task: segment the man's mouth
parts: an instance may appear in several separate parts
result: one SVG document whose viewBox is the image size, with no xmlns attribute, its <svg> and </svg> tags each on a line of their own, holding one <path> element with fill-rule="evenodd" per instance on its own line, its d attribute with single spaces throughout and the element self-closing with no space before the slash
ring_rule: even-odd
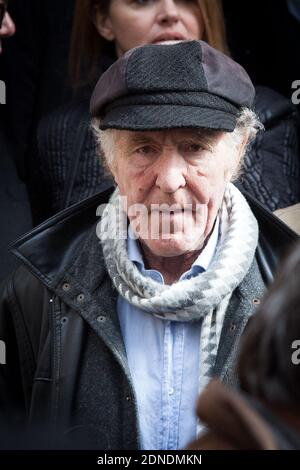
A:
<svg viewBox="0 0 300 470">
<path fill-rule="evenodd" d="M 194 211 L 193 210 L 191 207 L 186 207 L 188 208 L 169 209 L 162 209 L 152 208 L 150 212 L 150 214 L 158 214 L 166 216 L 172 216 L 190 213 Z"/>
</svg>

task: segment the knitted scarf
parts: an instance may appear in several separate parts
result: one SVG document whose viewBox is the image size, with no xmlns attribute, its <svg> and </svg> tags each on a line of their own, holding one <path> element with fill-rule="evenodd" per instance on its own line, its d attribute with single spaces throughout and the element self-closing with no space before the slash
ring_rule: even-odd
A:
<svg viewBox="0 0 300 470">
<path fill-rule="evenodd" d="M 142 275 L 134 263 L 128 258 L 126 237 L 121 237 L 119 233 L 127 232 L 127 216 L 121 207 L 119 191 L 117 187 L 103 213 L 99 226 L 98 235 L 101 241 L 106 265 L 110 277 L 119 294 L 132 305 L 149 313 L 162 320 L 183 321 L 202 321 L 200 350 L 199 393 L 205 387 L 213 375 L 214 368 L 222 326 L 228 303 L 233 292 L 246 275 L 252 263 L 257 245 L 258 239 L 258 227 L 257 222 L 243 196 L 235 186 L 230 183 L 227 186 L 219 213 L 220 223 L 220 237 L 217 249 L 213 259 L 207 271 L 190 279 L 182 280 L 171 285 L 164 285 Z"/>
</svg>

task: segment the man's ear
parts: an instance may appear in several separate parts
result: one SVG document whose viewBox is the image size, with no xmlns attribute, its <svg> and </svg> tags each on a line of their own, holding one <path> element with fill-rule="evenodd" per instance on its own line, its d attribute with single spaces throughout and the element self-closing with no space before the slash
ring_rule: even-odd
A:
<svg viewBox="0 0 300 470">
<path fill-rule="evenodd" d="M 242 140 L 236 145 L 234 161 L 232 163 L 232 167 L 227 170 L 226 175 L 225 177 L 227 182 L 234 180 L 238 177 L 242 164 L 246 148 L 248 144 L 249 138 L 249 133 L 247 132 L 244 136 Z"/>
<path fill-rule="evenodd" d="M 105 39 L 109 41 L 113 41 L 115 38 L 110 18 L 106 15 L 100 12 L 98 8 L 95 8 L 93 18 L 93 22 L 99 34 Z"/>
<path fill-rule="evenodd" d="M 240 144 L 239 143 L 238 152 L 238 157 L 237 155 L 238 161 L 238 165 L 239 165 L 241 160 L 243 159 L 246 149 L 247 146 L 249 141 L 249 132 L 245 132 L 245 134 Z"/>
</svg>

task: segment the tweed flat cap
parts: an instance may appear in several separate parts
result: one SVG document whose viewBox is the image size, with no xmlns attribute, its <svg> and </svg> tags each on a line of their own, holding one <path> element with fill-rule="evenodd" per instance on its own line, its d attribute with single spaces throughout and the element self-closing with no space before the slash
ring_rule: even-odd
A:
<svg viewBox="0 0 300 470">
<path fill-rule="evenodd" d="M 100 78 L 95 88 L 91 99 L 90 110 L 92 116 L 101 118 L 100 129 L 156 130 L 174 128 L 207 128 L 231 132 L 235 128 L 237 116 L 243 107 L 252 107 L 255 95 L 254 87 L 246 71 L 232 59 L 213 48 L 203 41 L 183 41 L 175 44 L 149 44 L 132 49 L 114 63 Z"/>
</svg>

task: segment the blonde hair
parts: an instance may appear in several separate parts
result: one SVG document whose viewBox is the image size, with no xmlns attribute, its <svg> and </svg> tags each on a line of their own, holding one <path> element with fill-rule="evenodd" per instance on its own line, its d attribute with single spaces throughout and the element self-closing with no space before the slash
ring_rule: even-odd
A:
<svg viewBox="0 0 300 470">
<path fill-rule="evenodd" d="M 205 30 L 203 40 L 216 49 L 230 56 L 226 35 L 223 9 L 221 0 L 198 0 L 199 6 L 200 7 L 204 23 Z"/>
<path fill-rule="evenodd" d="M 93 84 L 99 76 L 102 65 L 101 60 L 104 53 L 114 59 L 114 44 L 101 37 L 93 22 L 96 7 L 101 13 L 106 14 L 108 13 L 111 0 L 76 0 L 74 13 L 69 60 L 69 73 L 74 90 L 84 85 Z M 221 0 L 198 0 L 204 23 L 205 30 L 203 39 L 213 47 L 228 55 L 229 55 L 229 50 L 226 38 L 224 18 L 222 4 Z"/>
</svg>

